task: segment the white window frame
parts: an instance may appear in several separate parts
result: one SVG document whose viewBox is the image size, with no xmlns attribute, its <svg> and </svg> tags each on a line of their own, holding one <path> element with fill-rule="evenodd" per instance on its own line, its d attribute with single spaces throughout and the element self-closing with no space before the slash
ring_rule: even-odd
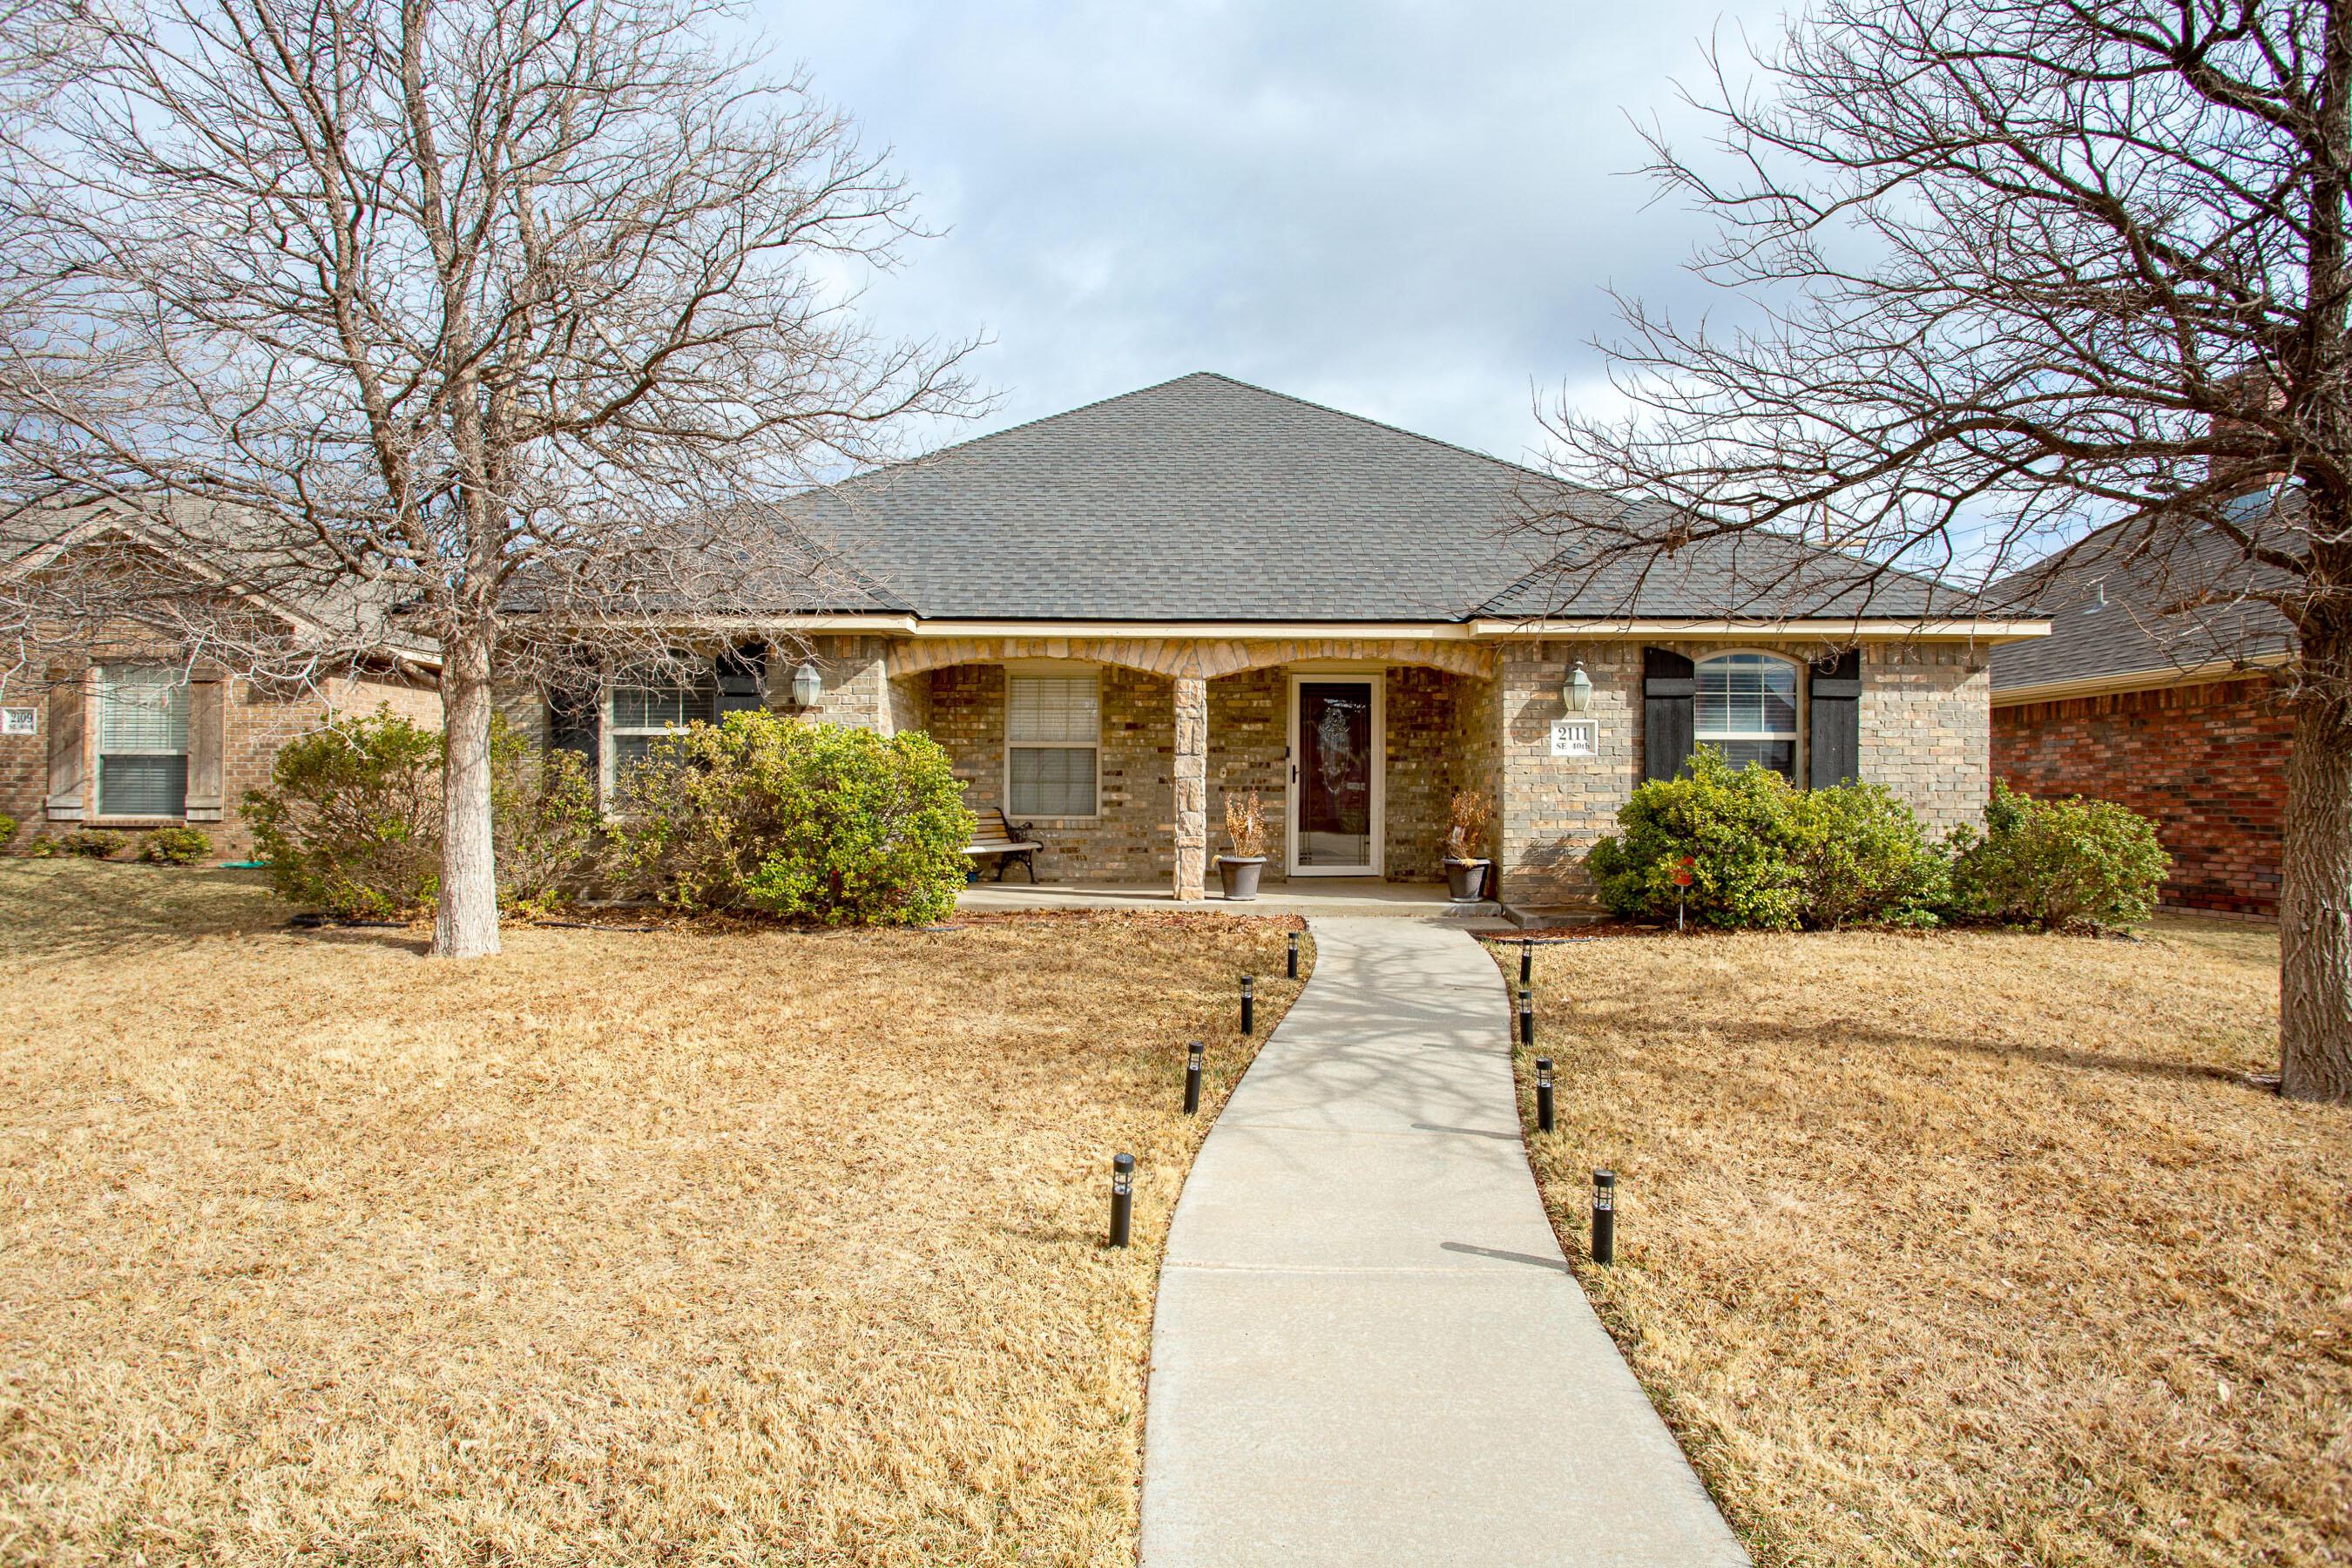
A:
<svg viewBox="0 0 2352 1568">
<path fill-rule="evenodd" d="M 1807 763 L 1805 737 L 1808 689 L 1807 664 L 1786 654 L 1768 648 L 1738 647 L 1715 650 L 1694 661 L 1694 688 L 1692 722 L 1693 750 L 1720 742 L 1752 742 L 1790 741 L 1792 744 L 1790 781 L 1795 787 L 1803 787 Z M 1709 736 L 1700 732 L 1700 699 L 1704 682 L 1702 672 L 1708 663 L 1741 656 L 1759 658 L 1788 667 L 1794 676 L 1791 733 L 1758 731 Z"/>
<path fill-rule="evenodd" d="M 616 700 L 621 691 L 654 689 L 646 683 L 618 679 L 605 682 L 600 695 L 599 753 L 600 757 L 600 795 L 609 804 L 617 789 L 618 741 L 624 736 L 654 738 L 682 731 L 686 725 L 666 721 L 658 726 L 621 726 L 616 720 Z M 716 681 L 715 661 L 709 670 L 711 680 Z"/>
<path fill-rule="evenodd" d="M 102 662 L 95 667 L 91 683 L 84 688 L 97 699 L 89 707 L 96 721 L 89 725 L 85 764 L 89 819 L 93 822 L 183 822 L 186 820 L 186 783 L 184 772 L 181 811 L 175 814 L 141 814 L 106 811 L 105 759 L 110 756 L 180 756 L 190 769 L 193 765 L 193 713 L 184 711 L 182 743 L 175 749 L 110 748 L 106 742 L 107 713 L 119 671 L 154 671 L 171 678 L 162 684 L 177 685 L 183 693 L 184 710 L 192 700 L 193 689 L 184 672 L 171 664 L 134 661 Z"/>
<path fill-rule="evenodd" d="M 1078 824 L 1100 821 L 1102 813 L 1102 681 L 1100 666 L 1033 662 L 1004 665 L 1003 717 L 1003 743 L 1002 762 L 1002 808 L 1009 820 L 1043 822 L 1050 824 Z M 1054 815 L 1021 810 L 1013 800 L 1013 759 L 1015 750 L 1083 750 L 1092 751 L 1094 763 L 1091 794 L 1095 810 L 1083 815 Z M 1094 685 L 1095 731 L 1092 740 L 1055 742 L 1016 741 L 1013 740 L 1013 683 L 1020 679 L 1091 679 Z"/>
</svg>

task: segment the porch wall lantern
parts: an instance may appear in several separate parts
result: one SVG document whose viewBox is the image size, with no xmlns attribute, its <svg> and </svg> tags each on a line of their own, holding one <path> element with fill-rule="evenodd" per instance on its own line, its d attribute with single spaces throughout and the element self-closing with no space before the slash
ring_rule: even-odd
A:
<svg viewBox="0 0 2352 1568">
<path fill-rule="evenodd" d="M 1580 659 L 1575 661 L 1561 688 L 1561 698 L 1566 710 L 1573 715 L 1587 713 L 1591 707 L 1593 689 L 1592 682 Z"/>
<path fill-rule="evenodd" d="M 815 707 L 824 693 L 821 674 L 813 660 L 803 662 L 794 673 L 790 685 L 791 699 L 796 707 L 805 710 Z"/>
</svg>

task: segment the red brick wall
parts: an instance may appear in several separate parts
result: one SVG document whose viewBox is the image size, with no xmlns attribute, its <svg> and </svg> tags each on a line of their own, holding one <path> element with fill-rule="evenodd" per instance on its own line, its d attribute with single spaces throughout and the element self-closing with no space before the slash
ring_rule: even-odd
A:
<svg viewBox="0 0 2352 1568">
<path fill-rule="evenodd" d="M 1992 732 L 1993 775 L 2031 795 L 2084 795 L 2117 802 L 2153 819 L 2175 865 L 2164 892 L 2165 902 L 2180 907 L 2276 917 L 2291 717 L 2272 700 L 2267 681 L 2248 680 L 2171 688 L 1993 709 Z"/>
</svg>

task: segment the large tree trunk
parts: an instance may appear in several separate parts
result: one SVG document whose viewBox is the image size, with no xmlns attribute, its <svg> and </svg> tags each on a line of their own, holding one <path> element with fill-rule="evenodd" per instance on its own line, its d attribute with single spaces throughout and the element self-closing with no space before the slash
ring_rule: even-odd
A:
<svg viewBox="0 0 2352 1568">
<path fill-rule="evenodd" d="M 2332 626 L 2306 625 L 2303 629 L 2304 696 L 2297 708 L 2288 778 L 2281 921 L 2281 1071 L 2283 1094 L 2303 1100 L 2352 1100 L 2352 712 L 2342 677 L 2352 658 L 2352 634 Z"/>
<path fill-rule="evenodd" d="M 453 638 L 446 650 L 441 689 L 445 710 L 446 752 L 440 893 L 432 952 L 437 957 L 469 957 L 498 953 L 500 948 L 492 832 L 489 735 L 492 703 L 488 631 L 475 631 Z"/>
</svg>

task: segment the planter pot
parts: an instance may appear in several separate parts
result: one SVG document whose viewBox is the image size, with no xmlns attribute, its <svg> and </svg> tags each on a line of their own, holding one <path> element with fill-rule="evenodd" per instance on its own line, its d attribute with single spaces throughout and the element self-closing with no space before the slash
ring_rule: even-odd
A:
<svg viewBox="0 0 2352 1568">
<path fill-rule="evenodd" d="M 1259 884 L 1265 860 L 1264 857 L 1233 857 L 1221 855 L 1216 858 L 1224 897 L 1227 900 L 1254 900 L 1258 895 Z"/>
<path fill-rule="evenodd" d="M 1458 859 L 1448 856 L 1444 860 L 1451 900 L 1459 903 L 1475 902 L 1482 899 L 1489 861 L 1483 859 Z"/>
</svg>

